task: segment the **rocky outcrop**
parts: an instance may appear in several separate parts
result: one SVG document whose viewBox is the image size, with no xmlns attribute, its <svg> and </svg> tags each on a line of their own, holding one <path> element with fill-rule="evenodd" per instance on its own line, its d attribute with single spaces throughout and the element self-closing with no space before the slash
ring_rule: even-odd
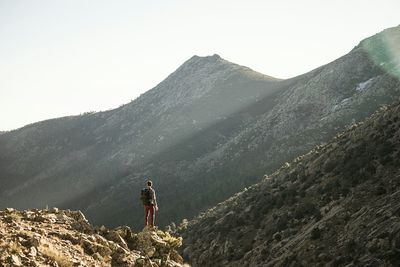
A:
<svg viewBox="0 0 400 267">
<path fill-rule="evenodd" d="M 0 266 L 58 266 L 62 267 L 77 266 L 112 266 L 175 267 L 184 266 L 182 257 L 177 253 L 176 249 L 181 246 L 182 240 L 160 230 L 147 228 L 138 233 L 133 233 L 131 229 L 127 226 L 110 229 L 103 227 L 93 227 L 80 211 L 60 210 L 56 209 L 48 210 L 32 210 L 18 211 L 11 208 L 0 211 Z"/>
<path fill-rule="evenodd" d="M 400 260 L 400 111 L 400 101 L 389 107 L 383 107 L 372 116 L 364 121 L 356 124 L 338 135 L 325 145 L 319 145 L 306 154 L 286 163 L 271 175 L 265 175 L 262 181 L 246 189 L 202 214 L 183 227 L 178 228 L 184 237 L 183 255 L 192 261 L 193 266 L 363 266 L 400 266 Z"/>
</svg>

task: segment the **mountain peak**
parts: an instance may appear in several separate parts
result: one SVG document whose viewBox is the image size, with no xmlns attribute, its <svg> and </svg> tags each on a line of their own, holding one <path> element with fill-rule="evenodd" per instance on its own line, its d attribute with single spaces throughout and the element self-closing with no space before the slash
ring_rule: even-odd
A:
<svg viewBox="0 0 400 267">
<path fill-rule="evenodd" d="M 236 64 L 222 58 L 217 53 L 210 56 L 202 56 L 194 55 L 180 66 L 176 71 L 171 74 L 163 81 L 152 90 L 152 93 L 156 92 L 161 93 L 163 102 L 177 102 L 177 99 L 184 101 L 192 99 L 196 99 L 207 94 L 212 91 L 220 90 L 225 87 L 218 85 L 224 82 L 228 79 L 238 79 L 243 81 L 250 80 L 269 82 L 277 81 L 278 79 L 259 73 L 247 67 Z"/>
<path fill-rule="evenodd" d="M 212 63 L 216 63 L 219 61 L 226 61 L 217 54 L 213 54 L 215 55 L 205 56 L 201 56 L 195 55 L 190 58 L 185 62 L 184 61 L 184 65 L 191 64 L 200 64 L 205 63 L 203 64 Z"/>
<path fill-rule="evenodd" d="M 224 59 L 218 54 L 214 54 L 209 56 L 201 56 L 195 55 L 183 63 L 171 76 L 175 76 L 175 74 L 179 73 L 186 77 L 189 73 L 190 75 L 197 74 L 200 72 L 208 74 L 206 76 L 212 75 L 215 76 L 216 72 L 223 76 L 225 76 L 229 73 L 241 73 L 242 75 L 251 76 L 258 79 L 274 81 L 280 80 L 279 79 L 257 72 L 248 67 L 237 64 Z"/>
<path fill-rule="evenodd" d="M 211 56 L 201 56 L 195 55 L 190 58 L 192 59 L 221 59 L 221 56 L 217 54 L 215 54 Z"/>
</svg>

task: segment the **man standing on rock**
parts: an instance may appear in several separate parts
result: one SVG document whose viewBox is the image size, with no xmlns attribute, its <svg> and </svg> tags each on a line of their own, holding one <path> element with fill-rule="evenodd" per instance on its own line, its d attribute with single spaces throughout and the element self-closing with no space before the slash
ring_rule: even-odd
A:
<svg viewBox="0 0 400 267">
<path fill-rule="evenodd" d="M 149 226 L 154 227 L 155 215 L 155 211 L 158 211 L 158 206 L 156 200 L 156 195 L 154 190 L 152 187 L 152 181 L 149 180 L 146 182 L 147 186 L 146 188 L 142 189 L 141 194 L 141 199 L 143 203 L 144 207 L 145 217 L 145 226 L 151 225 Z"/>
</svg>

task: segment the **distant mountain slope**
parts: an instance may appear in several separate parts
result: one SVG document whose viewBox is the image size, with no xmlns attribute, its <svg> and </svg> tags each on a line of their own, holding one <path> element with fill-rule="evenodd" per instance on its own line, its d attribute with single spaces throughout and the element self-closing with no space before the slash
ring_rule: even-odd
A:
<svg viewBox="0 0 400 267">
<path fill-rule="evenodd" d="M 284 165 L 273 174 L 202 214 L 189 223 L 188 228 L 182 230 L 184 241 L 184 255 L 190 259 L 195 266 L 400 266 L 400 101 L 388 108 L 382 108 L 371 117 L 340 134 L 325 145 L 315 147 L 312 151 Z"/>
<path fill-rule="evenodd" d="M 18 208 L 56 206 L 83 210 L 94 223 L 113 225 L 128 223 L 137 226 L 142 224 L 142 211 L 137 195 L 146 178 L 150 177 L 155 183 L 160 204 L 158 219 L 160 225 L 194 216 L 201 210 L 212 206 L 254 182 L 264 173 L 273 171 L 286 161 L 307 151 L 316 144 L 326 141 L 346 126 L 369 115 L 381 105 L 391 102 L 400 95 L 400 84 L 396 74 L 397 66 L 380 40 L 395 40 L 400 36 L 398 27 L 383 32 L 364 41 L 344 57 L 310 72 L 288 80 L 278 80 L 224 60 L 217 56 L 191 58 L 161 83 L 134 101 L 115 110 L 47 121 L 30 125 L 18 130 L 0 135 L 0 206 L 13 206 Z"/>
</svg>

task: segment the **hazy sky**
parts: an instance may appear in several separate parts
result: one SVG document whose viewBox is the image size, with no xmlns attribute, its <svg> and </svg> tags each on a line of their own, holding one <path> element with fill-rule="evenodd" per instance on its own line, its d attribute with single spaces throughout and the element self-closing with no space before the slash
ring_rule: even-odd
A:
<svg viewBox="0 0 400 267">
<path fill-rule="evenodd" d="M 0 0 L 0 130 L 9 130 L 40 120 L 90 111 L 107 110 L 128 102 L 156 85 L 194 54 L 204 56 L 216 53 L 228 60 L 251 68 L 263 73 L 280 78 L 288 78 L 301 74 L 344 55 L 363 39 L 386 28 L 400 25 L 400 0 L 340 0 L 332 1 L 310 0 L 257 0 L 238 1 L 232 0 L 170 1 L 166 0 L 122 1 L 113 0 L 105 1 L 93 0 L 37 1 Z"/>
</svg>

